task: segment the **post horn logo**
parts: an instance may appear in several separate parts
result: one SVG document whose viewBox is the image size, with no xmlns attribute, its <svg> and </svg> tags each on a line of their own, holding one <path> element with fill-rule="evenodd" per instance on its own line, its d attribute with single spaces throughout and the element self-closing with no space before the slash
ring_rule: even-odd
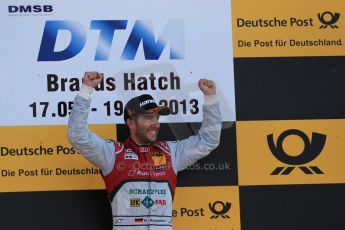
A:
<svg viewBox="0 0 345 230">
<path fill-rule="evenodd" d="M 277 140 L 277 142 L 275 145 L 273 138 L 273 134 L 267 135 L 267 140 L 270 150 L 275 157 L 281 162 L 293 166 L 283 167 L 277 167 L 272 171 L 271 175 L 287 175 L 291 173 L 295 168 L 296 165 L 299 169 L 306 174 L 324 174 L 323 171 L 316 166 L 306 166 L 304 165 L 314 160 L 321 152 L 325 144 L 326 139 L 326 135 L 318 133 L 312 132 L 312 140 L 310 141 L 307 135 L 303 132 L 299 130 L 295 129 L 289 129 L 280 134 Z M 283 146 L 284 139 L 291 135 L 295 135 L 299 137 L 303 140 L 304 144 L 304 149 L 300 154 L 296 156 L 292 156 L 284 151 Z"/>
<path fill-rule="evenodd" d="M 335 28 L 340 28 L 336 25 L 333 25 L 339 20 L 340 16 L 340 13 L 332 13 L 328 11 L 327 11 L 323 13 L 322 14 L 318 13 L 318 18 L 319 20 L 323 25 L 320 26 L 319 29 L 324 29 L 328 27 Z"/>
<path fill-rule="evenodd" d="M 228 214 L 227 216 L 226 213 L 228 213 L 231 207 L 231 203 L 227 202 L 217 201 L 212 204 L 213 203 L 209 203 L 209 208 L 214 215 L 211 216 L 211 219 L 216 219 L 220 216 L 224 218 L 230 218 Z M 220 209 L 218 209 L 219 207 L 220 205 Z"/>
</svg>

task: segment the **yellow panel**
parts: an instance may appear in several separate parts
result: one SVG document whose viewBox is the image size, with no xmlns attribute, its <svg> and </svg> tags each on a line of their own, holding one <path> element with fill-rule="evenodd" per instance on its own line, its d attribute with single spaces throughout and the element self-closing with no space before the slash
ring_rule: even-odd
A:
<svg viewBox="0 0 345 230">
<path fill-rule="evenodd" d="M 249 0 L 234 0 L 232 3 L 232 17 L 233 37 L 234 57 L 270 57 L 293 56 L 332 56 L 345 55 L 345 5 L 343 0 L 323 1 L 306 0 L 302 1 L 298 0 L 292 0 L 286 1 L 278 0 L 265 0 L 261 1 Z"/>
<path fill-rule="evenodd" d="M 178 187 L 176 190 L 173 212 L 173 225 L 176 230 L 194 229 L 203 230 L 240 230 L 240 218 L 239 195 L 239 191 L 237 186 L 216 186 L 214 187 Z"/>
<path fill-rule="evenodd" d="M 345 169 L 343 165 L 345 158 L 344 152 L 345 146 L 345 120 L 304 120 L 302 121 L 259 121 L 237 122 L 237 147 L 238 159 L 239 181 L 239 185 L 263 185 L 286 184 L 312 184 L 335 183 L 345 183 Z"/>
<path fill-rule="evenodd" d="M 1 172 L 0 183 L 0 192 L 35 191 L 62 190 L 102 189 L 104 189 L 104 184 L 98 169 L 94 167 L 71 147 L 67 138 L 67 126 L 24 126 L 22 127 L 0 127 L 0 133 L 7 134 L 2 136 L 0 148 L 0 168 Z M 116 125 L 93 125 L 89 127 L 99 135 L 106 138 L 115 139 L 116 131 Z"/>
</svg>

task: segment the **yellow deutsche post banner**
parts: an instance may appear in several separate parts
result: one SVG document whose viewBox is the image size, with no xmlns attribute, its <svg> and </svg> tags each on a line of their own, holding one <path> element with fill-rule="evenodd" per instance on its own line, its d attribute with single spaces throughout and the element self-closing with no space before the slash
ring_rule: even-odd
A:
<svg viewBox="0 0 345 230">
<path fill-rule="evenodd" d="M 173 211 L 173 225 L 176 230 L 194 229 L 207 230 L 213 229 L 222 230 L 240 230 L 240 217 L 239 194 L 238 186 L 214 186 L 210 187 L 177 187 L 176 190 Z"/>
<path fill-rule="evenodd" d="M 312 184 L 341 183 L 345 183 L 345 170 L 344 166 L 345 158 L 344 152 L 345 146 L 345 120 L 322 120 L 268 121 L 246 121 L 237 123 L 237 145 L 239 185 L 265 185 L 288 184 Z"/>
<path fill-rule="evenodd" d="M 343 0 L 325 1 L 303 0 L 305 1 L 295 0 L 284 1 L 280 0 L 265 0 L 261 1 L 249 0 L 234 0 L 232 3 L 232 18 L 234 57 L 275 57 L 298 56 L 336 56 L 345 55 L 345 5 Z"/>
<path fill-rule="evenodd" d="M 71 146 L 67 138 L 67 126 L 20 126 L 16 127 L 0 127 L 0 132 L 2 136 L 0 147 L 0 192 L 39 191 L 62 190 L 104 189 L 104 184 L 99 169 L 93 166 L 77 152 Z M 116 125 L 91 125 L 90 127 L 94 132 L 103 137 L 111 139 L 115 139 L 116 133 Z"/>
</svg>

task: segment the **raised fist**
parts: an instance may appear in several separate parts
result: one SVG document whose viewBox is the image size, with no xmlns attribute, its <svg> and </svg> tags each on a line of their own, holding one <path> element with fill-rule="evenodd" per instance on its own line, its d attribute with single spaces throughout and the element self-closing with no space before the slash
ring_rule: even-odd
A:
<svg viewBox="0 0 345 230">
<path fill-rule="evenodd" d="M 84 84 L 89 86 L 93 88 L 94 88 L 101 82 L 103 78 L 103 74 L 100 73 L 96 71 L 92 71 L 90 72 L 86 72 L 84 73 L 83 82 Z"/>
<path fill-rule="evenodd" d="M 203 93 L 205 95 L 212 95 L 216 94 L 216 87 L 214 81 L 206 79 L 200 79 L 198 83 L 198 85 L 200 89 Z"/>
</svg>

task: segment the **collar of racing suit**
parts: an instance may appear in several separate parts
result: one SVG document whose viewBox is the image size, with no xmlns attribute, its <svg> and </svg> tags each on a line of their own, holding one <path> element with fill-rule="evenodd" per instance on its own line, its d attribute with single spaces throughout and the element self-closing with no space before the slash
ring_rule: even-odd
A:
<svg viewBox="0 0 345 230">
<path fill-rule="evenodd" d="M 138 153 L 141 154 L 145 153 L 150 152 L 150 149 L 152 144 L 146 145 L 140 145 L 136 144 L 130 137 L 124 142 L 124 144 L 127 148 L 131 148 L 134 152 L 138 154 Z"/>
</svg>

